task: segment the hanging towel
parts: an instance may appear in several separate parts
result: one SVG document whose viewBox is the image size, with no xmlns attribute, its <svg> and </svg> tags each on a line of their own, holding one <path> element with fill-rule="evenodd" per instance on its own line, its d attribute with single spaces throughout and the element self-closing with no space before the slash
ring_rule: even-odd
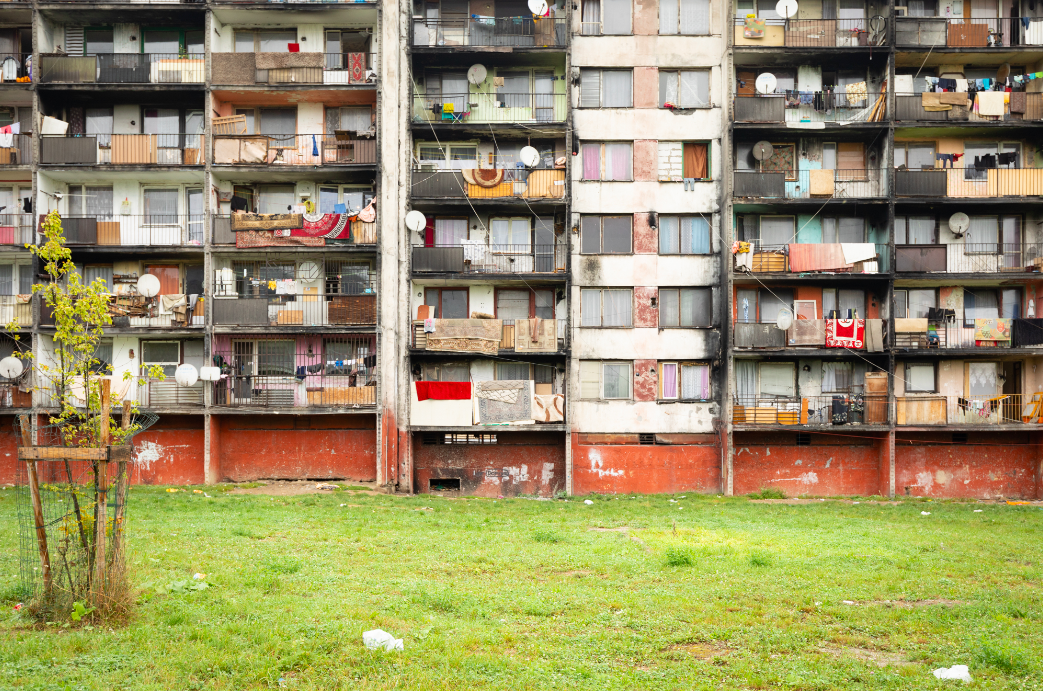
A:
<svg viewBox="0 0 1043 691">
<path fill-rule="evenodd" d="M 951 104 L 942 104 L 941 99 L 942 94 L 930 92 L 923 92 L 921 96 L 921 104 L 924 111 L 931 112 L 949 111 L 953 109 Z"/>
<path fill-rule="evenodd" d="M 956 92 L 968 92 L 968 79 L 961 79 L 957 78 L 959 79 L 955 79 L 956 85 Z"/>
<path fill-rule="evenodd" d="M 939 94 L 941 104 L 946 104 L 965 107 L 970 105 L 966 92 L 947 92 L 945 93 Z"/>
<path fill-rule="evenodd" d="M 1012 92 L 1010 95 L 1010 113 L 1025 114 L 1026 112 L 1027 98 L 1025 92 Z"/>
<path fill-rule="evenodd" d="M 978 110 L 979 114 L 983 116 L 1003 116 L 1005 111 L 1004 102 L 1004 92 L 998 92 L 982 91 L 977 94 Z"/>
<path fill-rule="evenodd" d="M 471 382 L 444 382 L 416 381 L 416 388 L 418 401 L 431 400 L 471 400 Z"/>
</svg>

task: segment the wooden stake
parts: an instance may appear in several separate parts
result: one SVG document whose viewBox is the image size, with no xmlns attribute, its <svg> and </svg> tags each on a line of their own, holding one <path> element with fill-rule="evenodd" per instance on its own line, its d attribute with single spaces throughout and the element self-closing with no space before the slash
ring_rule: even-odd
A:
<svg viewBox="0 0 1043 691">
<path fill-rule="evenodd" d="M 112 552 L 115 558 L 119 558 L 121 553 L 126 500 L 129 487 L 129 482 L 127 456 L 121 453 L 117 459 L 116 490 L 116 504 L 114 520 Z M 131 406 L 130 399 L 123 401 L 123 407 L 121 423 L 121 429 L 126 430 L 130 428 Z"/>
<path fill-rule="evenodd" d="M 27 460 L 28 479 L 40 560 L 45 593 L 49 596 L 52 586 L 52 579 L 46 531 L 44 521 L 36 464 L 35 460 Z M 28 416 L 20 415 L 21 434 L 23 447 L 31 447 L 31 436 Z"/>
<path fill-rule="evenodd" d="M 108 482 L 108 458 L 97 461 L 96 510 L 94 575 L 92 581 L 95 607 L 102 604 L 102 596 L 105 591 L 106 555 L 107 502 Z M 99 440 L 103 450 L 108 448 L 110 435 L 109 431 L 111 379 L 101 379 L 101 415 L 99 421 Z"/>
</svg>

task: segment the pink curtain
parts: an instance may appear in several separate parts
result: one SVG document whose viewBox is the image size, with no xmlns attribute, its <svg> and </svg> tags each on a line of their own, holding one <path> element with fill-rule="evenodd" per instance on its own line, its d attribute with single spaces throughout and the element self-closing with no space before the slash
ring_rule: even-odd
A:
<svg viewBox="0 0 1043 691">
<path fill-rule="evenodd" d="M 627 181 L 632 180 L 631 170 L 632 145 L 628 143 L 605 143 L 606 161 L 606 180 Z"/>
<path fill-rule="evenodd" d="M 592 144 L 582 144 L 583 171 L 583 180 L 599 180 L 601 176 L 601 162 L 600 157 L 601 145 L 597 143 Z"/>
<path fill-rule="evenodd" d="M 662 397 L 665 399 L 672 399 L 677 398 L 677 389 L 678 383 L 677 368 L 677 364 L 671 363 L 667 364 L 665 363 L 661 365 Z"/>
</svg>

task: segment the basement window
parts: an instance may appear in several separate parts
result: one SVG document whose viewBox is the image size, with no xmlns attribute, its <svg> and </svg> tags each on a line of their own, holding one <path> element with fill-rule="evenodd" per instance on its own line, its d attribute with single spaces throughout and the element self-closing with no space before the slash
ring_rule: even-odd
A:
<svg viewBox="0 0 1043 691">
<path fill-rule="evenodd" d="M 957 443 L 964 444 L 968 442 L 968 434 L 965 432 L 954 432 L 952 435 L 952 442 Z"/>
<path fill-rule="evenodd" d="M 639 434 L 639 445 L 655 445 L 655 434 Z"/>
<path fill-rule="evenodd" d="M 497 434 L 446 433 L 444 436 L 444 443 L 457 445 L 461 444 L 466 445 L 476 445 L 497 444 Z"/>
<path fill-rule="evenodd" d="M 811 445 L 811 434 L 807 432 L 797 432 L 796 435 L 796 446 L 807 446 Z"/>
<path fill-rule="evenodd" d="M 429 486 L 431 492 L 459 492 L 461 488 L 461 483 L 460 479 L 454 478 L 431 478 Z"/>
</svg>

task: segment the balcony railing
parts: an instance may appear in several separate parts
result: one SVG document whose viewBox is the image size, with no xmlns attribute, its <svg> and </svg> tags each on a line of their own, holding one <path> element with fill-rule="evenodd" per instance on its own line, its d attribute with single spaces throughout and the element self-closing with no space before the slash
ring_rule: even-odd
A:
<svg viewBox="0 0 1043 691">
<path fill-rule="evenodd" d="M 222 379 L 213 383 L 212 404 L 216 406 L 258 408 L 373 408 L 376 404 L 376 384 L 378 377 L 375 343 L 372 337 L 336 336 L 280 339 L 272 336 L 254 340 L 219 340 L 214 349 L 213 363 L 220 367 Z"/>
<path fill-rule="evenodd" d="M 31 135 L 27 134 L 14 134 L 10 135 L 11 139 L 10 146 L 0 146 L 0 167 L 24 165 L 30 165 L 33 161 L 33 141 Z"/>
<path fill-rule="evenodd" d="M 566 169 L 543 169 L 531 170 L 510 168 L 502 170 L 502 177 L 492 171 L 492 181 L 479 180 L 470 170 L 413 170 L 411 193 L 413 197 L 490 199 L 564 199 L 566 184 Z"/>
<path fill-rule="evenodd" d="M 505 319 L 496 321 L 500 326 L 500 338 L 497 348 L 498 352 L 509 351 L 517 353 L 561 353 L 564 348 L 566 320 L 541 319 L 536 327 L 538 331 L 536 339 L 532 339 L 532 321 L 527 319 L 523 320 Z M 413 321 L 411 348 L 418 350 L 428 349 L 428 335 L 423 321 Z M 480 352 L 471 348 L 460 352 L 475 353 Z M 484 323 L 488 321 L 475 319 L 471 321 Z M 436 319 L 436 334 L 438 328 Z"/>
<path fill-rule="evenodd" d="M 6 84 L 23 82 L 28 84 L 32 63 L 32 53 L 0 53 L 0 83 Z"/>
<path fill-rule="evenodd" d="M 337 279 L 341 286 L 339 291 L 328 290 L 325 286 L 332 280 L 319 277 L 311 281 L 292 279 L 274 280 L 236 277 L 230 269 L 219 269 L 215 274 L 215 286 L 212 317 L 214 326 L 370 326 L 376 324 L 376 277 L 372 272 L 355 275 L 344 274 Z"/>
<path fill-rule="evenodd" d="M 171 378 L 163 380 L 148 380 L 138 387 L 138 403 L 145 408 L 165 409 L 187 407 L 201 407 L 204 403 L 204 385 L 201 381 L 190 387 L 183 387 Z"/>
<path fill-rule="evenodd" d="M 808 170 L 773 172 L 739 171 L 734 172 L 734 197 L 753 198 L 807 199 L 846 198 L 873 198 L 886 196 L 885 177 L 880 170 Z"/>
<path fill-rule="evenodd" d="M 981 337 L 996 335 L 998 330 L 989 328 L 987 332 L 978 328 L 976 324 L 992 325 L 996 320 L 977 320 L 972 317 L 968 319 L 964 310 L 952 310 L 955 316 L 943 319 L 896 320 L 895 347 L 902 349 L 920 350 L 939 349 L 959 349 L 964 350 L 979 349 L 990 350 L 1012 348 L 1012 320 L 1001 320 L 1002 332 L 1006 338 L 1001 340 L 987 339 Z"/>
<path fill-rule="evenodd" d="M 918 170 L 895 170 L 896 196 L 919 196 L 982 198 L 1009 197 L 1037 197 L 1043 194 L 1043 169 L 994 168 L 976 169 L 972 167 L 959 168 Z"/>
<path fill-rule="evenodd" d="M 205 65 L 204 54 L 155 53 L 151 54 L 131 53 L 74 56 L 62 54 L 44 54 L 40 56 L 39 81 L 46 83 L 97 83 L 120 84 L 145 83 L 160 84 L 204 83 Z"/>
<path fill-rule="evenodd" d="M 485 47 L 562 47 L 566 46 L 568 26 L 566 18 L 549 17 L 536 19 L 531 15 L 515 17 L 486 17 L 474 15 L 468 18 L 452 19 L 435 19 L 413 18 L 413 47 L 441 47 L 452 48 L 460 46 Z"/>
<path fill-rule="evenodd" d="M 1007 425 L 1031 423 L 1035 425 L 1038 418 L 1022 417 L 1023 406 L 1030 403 L 1031 395 L 1017 394 L 997 394 L 999 395 L 957 396 L 917 395 L 898 396 L 895 400 L 896 424 L 902 426 L 939 425 Z"/>
<path fill-rule="evenodd" d="M 429 272 L 444 273 L 551 273 L 566 271 L 567 246 L 563 244 L 516 245 L 512 244 L 487 244 L 477 241 L 471 242 L 461 246 L 413 246 L 412 251 L 412 271 L 419 273 Z"/>
<path fill-rule="evenodd" d="M 923 94 L 897 93 L 895 97 L 896 114 L 894 120 L 908 122 L 967 122 L 978 123 L 996 121 L 990 116 L 982 116 L 973 110 L 973 103 L 968 99 L 965 105 L 952 105 L 951 110 L 925 110 L 923 103 Z M 1017 122 L 1043 120 L 1043 93 L 1035 93 L 1019 92 L 1011 97 L 1017 100 L 1024 99 L 1024 109 L 1018 107 L 1014 109 L 1024 111 L 1011 113 L 1011 103 L 1005 103 L 1003 121 Z"/>
<path fill-rule="evenodd" d="M 568 103 L 568 94 L 508 93 L 486 93 L 482 94 L 443 94 L 435 96 L 419 95 L 414 98 L 413 111 L 413 121 L 418 123 L 467 124 L 506 123 L 559 123 L 565 121 Z"/>
<path fill-rule="evenodd" d="M 1022 273 L 1026 271 L 1043 269 L 1043 244 L 1037 243 L 1022 244 L 1000 243 L 954 243 L 927 245 L 895 245 L 896 272 L 927 273 Z"/>
<path fill-rule="evenodd" d="M 1043 46 L 1043 18 L 1035 17 L 1029 18 L 1028 27 L 1023 26 L 1022 17 L 985 18 L 908 17 L 896 17 L 896 45 L 901 47 L 978 48 L 1008 49 L 1019 46 Z"/>
<path fill-rule="evenodd" d="M 734 103 L 734 118 L 735 122 L 800 123 L 825 122 L 855 122 L 876 121 L 886 120 L 886 104 L 881 104 L 880 109 L 875 108 L 879 93 L 866 98 L 856 98 L 843 93 L 806 91 L 764 95 L 736 97 Z"/>
<path fill-rule="evenodd" d="M 766 20 L 764 36 L 760 38 L 750 38 L 743 36 L 746 22 L 745 17 L 735 17 L 734 22 L 735 28 L 736 46 L 795 47 L 857 47 L 886 45 L 886 23 L 874 28 L 880 31 L 871 35 L 869 30 L 871 20 L 863 18 L 859 19 L 791 19 L 787 22 Z"/>
<path fill-rule="evenodd" d="M 40 164 L 81 165 L 203 165 L 201 150 L 203 135 L 199 133 L 141 134 L 103 134 L 68 135 L 42 135 Z"/>
<path fill-rule="evenodd" d="M 339 238 L 335 240 L 326 240 L 326 246 L 347 245 L 361 245 L 376 244 L 378 235 L 378 221 L 367 223 L 355 220 L 351 225 L 351 237 L 350 241 Z M 237 245 L 237 233 L 231 230 L 231 215 L 211 215 L 213 232 L 211 242 L 217 245 Z M 295 244 L 288 237 L 284 243 L 282 238 L 272 238 L 271 246 L 291 246 Z M 258 247 L 253 243 L 247 243 L 242 246 L 249 249 Z"/>
<path fill-rule="evenodd" d="M 23 246 L 28 243 L 36 242 L 34 214 L 21 213 L 0 213 L 0 246 L 8 245 Z"/>
<path fill-rule="evenodd" d="M 0 295 L 0 324 L 5 325 L 14 323 L 18 326 L 27 328 L 33 325 L 33 303 L 31 294 L 24 295 Z M 0 378 L 0 385 L 4 380 Z"/>
<path fill-rule="evenodd" d="M 277 6 L 284 4 L 368 4 L 372 5 L 376 4 L 375 0 L 212 0 L 220 4 L 272 4 Z M 187 0 L 190 1 L 199 1 L 197 0 Z"/>
<path fill-rule="evenodd" d="M 32 391 L 21 391 L 18 383 L 6 378 L 0 378 L 0 408 L 32 408 Z"/>
<path fill-rule="evenodd" d="M 376 161 L 376 138 L 360 139 L 340 139 L 335 135 L 311 134 L 295 135 L 220 135 L 213 137 L 213 163 L 219 165 L 288 166 L 347 165 L 374 165 Z"/>
<path fill-rule="evenodd" d="M 281 84 L 334 84 L 355 85 L 376 84 L 378 54 L 365 52 L 335 53 L 301 52 L 292 53 L 284 52 L 267 52 L 211 53 L 211 82 L 218 85 Z"/>
<path fill-rule="evenodd" d="M 822 349 L 826 347 L 827 319 L 797 319 L 785 332 L 772 323 L 761 323 L 736 320 L 733 325 L 734 329 L 734 347 L 738 350 L 780 350 L 788 348 L 811 348 Z M 887 335 L 888 321 L 879 319 L 865 319 L 866 333 L 879 329 L 883 346 L 888 342 Z M 870 349 L 869 340 L 865 338 L 861 349 Z M 740 307 L 740 316 L 745 317 Z M 856 350 L 848 346 L 845 350 Z"/>
<path fill-rule="evenodd" d="M 136 294 L 120 293 L 109 296 L 108 312 L 112 320 L 111 328 L 132 328 L 201 329 L 204 325 L 204 301 L 197 295 L 162 295 L 150 298 Z M 39 326 L 51 327 L 55 326 L 55 320 L 51 306 L 41 302 Z M 116 284 L 117 291 L 122 286 Z"/>
<path fill-rule="evenodd" d="M 832 393 L 798 398 L 779 398 L 737 397 L 737 404 L 733 406 L 733 423 L 737 425 L 757 425 L 774 426 L 778 425 L 807 426 L 885 425 L 889 423 L 887 396 L 872 394 Z"/>
<path fill-rule="evenodd" d="M 205 215 L 193 215 L 163 214 L 139 215 L 127 215 L 112 214 L 103 216 L 68 216 L 61 218 L 67 245 L 108 246 L 202 246 L 204 242 Z M 43 220 L 41 217 L 41 233 Z"/>
<path fill-rule="evenodd" d="M 758 241 L 752 241 L 751 253 L 741 253 L 733 255 L 735 269 L 747 268 L 751 273 L 843 273 L 868 274 L 885 273 L 889 270 L 889 245 L 878 243 L 797 243 L 773 245 L 763 245 Z"/>
</svg>

